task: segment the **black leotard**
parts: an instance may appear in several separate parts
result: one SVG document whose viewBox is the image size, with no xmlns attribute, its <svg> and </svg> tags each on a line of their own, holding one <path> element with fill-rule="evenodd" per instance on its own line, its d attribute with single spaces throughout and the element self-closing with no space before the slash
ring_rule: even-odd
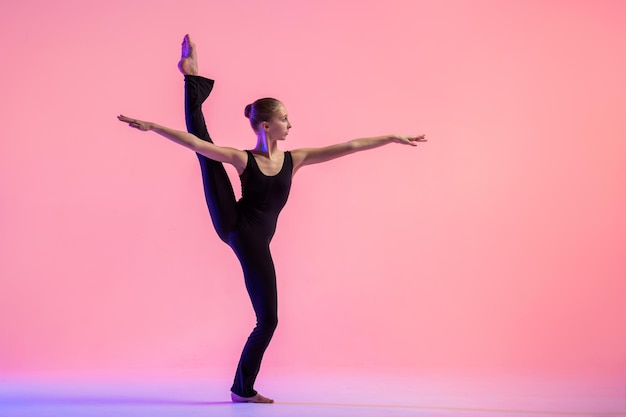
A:
<svg viewBox="0 0 626 417">
<path fill-rule="evenodd" d="M 252 153 L 247 151 L 248 158 L 246 167 L 240 177 L 242 185 L 242 198 L 236 202 L 231 184 L 222 163 L 210 159 L 198 154 L 201 168 L 206 201 L 215 228 L 220 238 L 232 248 L 240 261 L 243 270 L 246 287 L 256 315 L 257 323 L 243 349 L 231 391 L 242 397 L 250 397 L 257 394 L 253 387 L 263 356 L 277 325 L 277 298 L 275 270 L 270 251 L 269 244 L 274 234 L 279 213 L 286 203 L 291 185 L 293 165 L 290 153 L 285 151 L 283 165 L 279 173 L 274 176 L 267 176 L 261 172 Z M 207 130 L 201 108 L 204 101 L 209 95 L 213 86 L 213 81 L 202 77 L 185 75 L 185 112 L 188 131 L 202 139 L 212 142 Z"/>
<path fill-rule="evenodd" d="M 242 197 L 238 203 L 240 217 L 238 230 L 251 228 L 253 232 L 270 240 L 274 234 L 278 216 L 287 201 L 291 185 L 293 165 L 290 152 L 285 152 L 282 168 L 276 175 L 269 176 L 262 173 L 252 152 L 246 151 L 248 158 L 246 167 L 240 176 L 242 188 Z"/>
</svg>

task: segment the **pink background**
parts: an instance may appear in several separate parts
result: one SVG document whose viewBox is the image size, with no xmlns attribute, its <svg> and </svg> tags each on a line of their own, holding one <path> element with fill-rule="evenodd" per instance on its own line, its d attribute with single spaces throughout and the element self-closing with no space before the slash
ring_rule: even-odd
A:
<svg viewBox="0 0 626 417">
<path fill-rule="evenodd" d="M 394 145 L 299 171 L 273 243 L 279 282 L 279 328 L 266 356 L 264 369 L 306 369 L 336 367 L 408 370 L 412 372 L 482 370 L 623 375 L 626 371 L 626 114 L 626 3 L 619 1 L 268 1 L 154 1 L 3 1 L 0 11 L 2 141 L 0 145 L 0 371 L 5 374 L 37 372 L 149 372 L 159 369 L 233 369 L 254 320 L 236 258 L 213 231 L 203 198 L 195 155 L 157 136 L 128 129 L 114 118 L 121 113 L 183 129 L 182 79 L 176 67 L 182 35 L 189 32 L 200 48 L 200 72 L 218 81 L 206 108 L 211 132 L 218 143 L 241 148 L 252 148 L 255 139 L 243 114 L 244 105 L 262 96 L 276 96 L 286 104 L 294 127 L 284 148 L 321 146 L 358 137 L 394 133 L 426 133 L 430 141 L 416 148 Z"/>
</svg>

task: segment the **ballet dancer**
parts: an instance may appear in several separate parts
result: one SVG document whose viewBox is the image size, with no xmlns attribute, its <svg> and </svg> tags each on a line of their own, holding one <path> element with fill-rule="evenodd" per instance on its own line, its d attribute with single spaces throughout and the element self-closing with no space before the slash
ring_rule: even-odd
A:
<svg viewBox="0 0 626 417">
<path fill-rule="evenodd" d="M 152 123 L 120 115 L 117 119 L 140 131 L 152 131 L 197 153 L 200 164 L 205 196 L 213 224 L 220 239 L 231 247 L 239 260 L 242 268 L 246 287 L 256 316 L 256 325 L 244 346 L 231 389 L 232 402 L 271 403 L 275 401 L 258 393 L 254 387 L 264 353 L 277 327 L 277 299 L 276 276 L 269 245 L 275 231 L 278 215 L 286 203 L 294 174 L 304 166 L 320 163 L 351 154 L 393 143 L 415 146 L 426 141 L 424 135 L 410 136 L 391 135 L 358 139 L 320 148 L 302 148 L 289 151 L 279 150 L 278 143 L 287 139 L 291 126 L 285 105 L 274 98 L 262 98 L 246 106 L 245 113 L 256 136 L 256 146 L 250 151 L 215 145 L 207 130 L 201 107 L 213 88 L 214 81 L 198 75 L 198 64 L 196 46 L 186 34 L 182 43 L 182 54 L 178 66 L 185 79 L 185 115 L 188 133 Z M 233 165 L 239 175 L 242 187 L 242 197 L 237 202 L 223 163 Z"/>
</svg>

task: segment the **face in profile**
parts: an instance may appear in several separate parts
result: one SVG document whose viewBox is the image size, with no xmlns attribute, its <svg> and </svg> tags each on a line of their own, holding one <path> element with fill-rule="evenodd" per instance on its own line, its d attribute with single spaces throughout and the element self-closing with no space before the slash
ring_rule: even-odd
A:
<svg viewBox="0 0 626 417">
<path fill-rule="evenodd" d="M 275 113 L 273 118 L 267 123 L 267 131 L 269 138 L 277 140 L 285 140 L 288 134 L 289 130 L 292 126 L 289 121 L 288 117 L 287 110 L 283 104 L 281 104 Z"/>
</svg>

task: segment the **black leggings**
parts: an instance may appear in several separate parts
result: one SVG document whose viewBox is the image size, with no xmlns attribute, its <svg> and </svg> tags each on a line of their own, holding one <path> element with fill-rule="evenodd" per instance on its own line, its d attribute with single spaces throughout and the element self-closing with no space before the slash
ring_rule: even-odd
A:
<svg viewBox="0 0 626 417">
<path fill-rule="evenodd" d="M 256 315 L 257 322 L 244 347 L 238 366 L 231 391 L 241 397 L 251 397 L 257 394 L 253 387 L 260 368 L 263 355 L 277 326 L 277 300 L 276 277 L 274 266 L 269 248 L 269 238 L 263 231 L 247 226 L 242 228 L 239 224 L 239 210 L 232 186 L 222 163 L 210 159 L 198 154 L 201 169 L 206 201 L 214 227 L 221 240 L 228 244 L 234 251 L 242 265 L 246 287 Z M 213 87 L 213 81 L 202 77 L 185 75 L 185 113 L 187 130 L 199 138 L 213 143 L 207 130 L 202 110 L 202 104 L 209 95 Z"/>
</svg>

